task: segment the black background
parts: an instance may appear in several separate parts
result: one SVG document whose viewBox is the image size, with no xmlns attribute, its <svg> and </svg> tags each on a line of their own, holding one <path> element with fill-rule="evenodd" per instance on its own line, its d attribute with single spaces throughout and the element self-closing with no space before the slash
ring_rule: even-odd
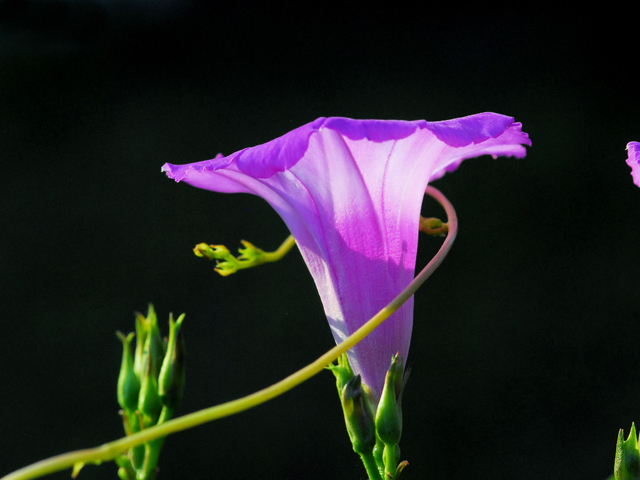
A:
<svg viewBox="0 0 640 480">
<path fill-rule="evenodd" d="M 638 257 L 640 190 L 633 185 L 625 159 L 627 142 L 640 139 L 637 36 L 628 13 L 603 5 L 592 11 L 501 9 L 486 6 L 385 6 L 298 3 L 296 8 L 247 2 L 108 2 L 5 0 L 0 3 L 0 152 L 2 180 L 0 199 L 0 475 L 51 455 L 112 441 L 122 435 L 114 393 L 122 350 L 113 332 L 133 329 L 133 312 L 154 302 L 164 327 L 169 312 L 187 313 L 188 380 L 181 414 L 235 398 L 272 384 L 314 359 L 333 345 L 313 282 L 297 251 L 277 263 L 222 279 L 190 251 L 197 242 L 222 243 L 234 249 L 242 238 L 273 249 L 288 235 L 280 218 L 260 198 L 212 193 L 169 181 L 159 170 L 164 163 L 189 163 L 263 143 L 319 116 L 442 120 L 490 110 L 516 117 L 534 142 L 525 160 L 476 158 L 434 184 L 457 206 L 461 234 L 445 263 L 416 296 L 414 333 L 409 360 L 414 367 L 404 400 L 403 457 L 411 463 L 403 478 L 604 479 L 612 472 L 617 431 L 640 419 Z M 238 478 L 365 478 L 345 431 L 331 373 L 323 373 L 279 398 L 247 412 L 169 437 L 161 459 L 161 479 Z M 87 466 L 79 478 L 117 478 L 115 465 Z M 442 241 L 421 237 L 418 267 L 425 265 Z M 425 201 L 424 214 L 442 214 L 434 203 Z M 68 479 L 68 471 L 50 477 Z"/>
</svg>

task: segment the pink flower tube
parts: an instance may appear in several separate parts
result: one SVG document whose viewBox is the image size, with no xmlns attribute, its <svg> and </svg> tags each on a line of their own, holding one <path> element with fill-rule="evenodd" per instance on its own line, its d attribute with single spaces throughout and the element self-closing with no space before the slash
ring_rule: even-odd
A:
<svg viewBox="0 0 640 480">
<path fill-rule="evenodd" d="M 201 188 L 224 193 L 250 193 L 264 198 L 281 216 L 292 233 L 317 286 L 332 333 L 338 344 L 375 314 L 407 286 L 414 276 L 420 211 L 424 192 L 429 181 L 456 169 L 463 159 L 483 155 L 524 157 L 530 140 L 513 118 L 493 113 L 482 113 L 466 117 L 441 122 L 381 120 L 356 120 L 338 117 L 320 118 L 267 143 L 209 160 L 185 165 L 166 164 L 161 168 L 171 178 Z M 379 397 L 392 355 L 399 351 L 406 360 L 409 348 L 413 319 L 413 298 L 349 352 L 349 358 L 354 371 L 361 374 L 363 382 Z"/>
</svg>

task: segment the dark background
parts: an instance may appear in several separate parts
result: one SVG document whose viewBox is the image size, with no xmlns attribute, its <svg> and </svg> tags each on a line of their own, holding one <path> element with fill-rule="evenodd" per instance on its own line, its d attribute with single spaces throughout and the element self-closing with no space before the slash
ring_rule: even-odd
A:
<svg viewBox="0 0 640 480">
<path fill-rule="evenodd" d="M 154 301 L 164 329 L 169 312 L 187 313 L 188 378 L 182 414 L 263 389 L 309 362 L 334 345 L 313 283 L 297 251 L 280 262 L 222 279 L 190 251 L 197 242 L 222 243 L 234 249 L 243 238 L 270 250 L 288 235 L 280 218 L 260 198 L 212 193 L 169 181 L 159 170 L 164 163 L 190 163 L 267 141 L 319 116 L 443 120 L 490 110 L 516 117 L 534 141 L 525 160 L 476 158 L 435 183 L 457 207 L 461 234 L 443 266 L 416 295 L 414 335 L 410 355 L 414 370 L 404 400 L 403 457 L 410 461 L 405 478 L 578 479 L 604 480 L 612 471 L 617 431 L 640 419 L 638 256 L 640 194 L 625 163 L 627 141 L 640 140 L 638 42 L 627 12 L 602 8 L 569 12 L 430 5 L 376 8 L 371 5 L 298 4 L 296 9 L 254 3 L 2 0 L 0 4 L 0 158 L 2 162 L 0 205 L 0 474 L 64 451 L 99 445 L 122 435 L 114 392 L 122 349 L 113 332 L 132 330 L 135 311 Z M 247 412 L 169 437 L 161 461 L 161 479 L 218 478 L 364 479 L 365 473 L 347 438 L 331 373 L 323 373 L 279 398 Z M 87 466 L 79 478 L 116 479 L 115 465 Z M 426 264 L 442 240 L 421 237 L 418 266 Z M 426 201 L 424 214 L 442 214 L 436 205 Z M 50 478 L 68 478 L 68 470 Z"/>
</svg>

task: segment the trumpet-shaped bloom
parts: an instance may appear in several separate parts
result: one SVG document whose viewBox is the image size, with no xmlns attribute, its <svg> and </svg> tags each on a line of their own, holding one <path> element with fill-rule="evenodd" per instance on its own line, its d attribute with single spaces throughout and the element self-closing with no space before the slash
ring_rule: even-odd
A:
<svg viewBox="0 0 640 480">
<path fill-rule="evenodd" d="M 264 198 L 281 216 L 293 235 L 318 289 L 333 336 L 338 343 L 351 334 L 404 289 L 414 277 L 420 210 L 427 182 L 456 169 L 463 159 L 483 155 L 525 157 L 524 144 L 531 145 L 527 136 L 513 118 L 493 113 L 483 113 L 462 118 L 441 122 L 381 120 L 356 120 L 338 117 L 320 118 L 267 143 L 209 160 L 186 165 L 165 164 L 162 169 L 171 178 L 202 188 L 225 193 L 251 193 Z M 410 299 L 384 323 L 351 350 L 349 357 L 352 367 L 377 396 L 381 393 L 391 356 L 397 352 L 407 359 L 413 320 L 413 299 Z"/>
<path fill-rule="evenodd" d="M 632 171 L 632 177 L 635 184 L 640 187 L 640 142 L 631 142 L 627 144 L 628 157 L 626 163 L 631 167 Z"/>
</svg>

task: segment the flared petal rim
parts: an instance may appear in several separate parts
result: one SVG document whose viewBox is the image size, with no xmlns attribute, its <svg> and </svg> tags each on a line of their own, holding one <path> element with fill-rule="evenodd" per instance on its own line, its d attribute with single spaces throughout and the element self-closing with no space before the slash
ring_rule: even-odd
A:
<svg viewBox="0 0 640 480">
<path fill-rule="evenodd" d="M 241 172 L 255 178 L 268 178 L 279 172 L 290 169 L 302 158 L 307 151 L 311 134 L 323 128 L 329 128 L 352 140 L 366 139 L 375 142 L 380 143 L 390 140 L 398 140 L 408 137 L 418 129 L 426 129 L 432 132 L 438 140 L 451 147 L 459 148 L 482 143 L 490 139 L 496 139 L 509 130 L 517 132 L 520 144 L 531 145 L 528 135 L 521 131 L 521 124 L 514 121 L 512 117 L 490 112 L 486 112 L 465 117 L 443 121 L 428 122 L 424 120 L 411 121 L 393 120 L 358 120 L 342 117 L 321 117 L 269 142 L 253 147 L 243 149 L 225 157 L 220 155 L 210 160 L 184 165 L 165 164 L 161 169 L 171 178 L 179 182 L 185 178 L 189 170 L 200 172 L 204 170 L 213 171 L 226 168 L 234 161 Z M 506 141 L 504 150 L 500 155 L 521 157 L 525 155 L 524 147 Z"/>
</svg>

